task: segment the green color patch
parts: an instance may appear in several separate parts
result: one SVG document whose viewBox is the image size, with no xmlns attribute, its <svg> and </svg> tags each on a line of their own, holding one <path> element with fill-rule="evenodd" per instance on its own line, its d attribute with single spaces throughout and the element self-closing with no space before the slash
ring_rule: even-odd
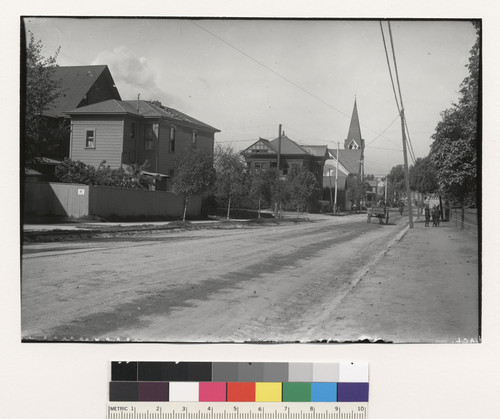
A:
<svg viewBox="0 0 500 419">
<path fill-rule="evenodd" d="M 311 383 L 299 382 L 293 382 L 291 383 L 283 383 L 283 402 L 311 402 Z"/>
</svg>

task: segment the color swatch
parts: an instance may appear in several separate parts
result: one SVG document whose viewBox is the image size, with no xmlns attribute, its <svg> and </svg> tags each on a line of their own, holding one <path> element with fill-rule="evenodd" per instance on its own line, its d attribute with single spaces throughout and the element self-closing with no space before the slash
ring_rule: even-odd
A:
<svg viewBox="0 0 500 419">
<path fill-rule="evenodd" d="M 110 401 L 160 401 L 199 402 L 367 402 L 369 390 L 368 381 L 368 363 L 313 363 L 213 362 L 111 362 Z"/>
</svg>

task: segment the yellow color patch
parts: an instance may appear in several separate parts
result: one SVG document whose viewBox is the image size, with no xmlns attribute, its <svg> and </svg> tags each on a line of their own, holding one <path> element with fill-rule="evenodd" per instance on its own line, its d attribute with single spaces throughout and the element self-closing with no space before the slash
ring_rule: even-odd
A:
<svg viewBox="0 0 500 419">
<path fill-rule="evenodd" d="M 256 402 L 282 402 L 282 383 L 268 382 L 256 382 Z"/>
</svg>

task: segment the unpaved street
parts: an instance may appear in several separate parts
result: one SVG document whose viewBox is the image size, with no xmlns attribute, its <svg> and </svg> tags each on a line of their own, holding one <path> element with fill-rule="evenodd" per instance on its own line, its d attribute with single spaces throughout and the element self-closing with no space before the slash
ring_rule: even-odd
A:
<svg viewBox="0 0 500 419">
<path fill-rule="evenodd" d="M 34 244 L 25 245 L 23 250 L 22 279 L 22 331 L 24 339 L 90 339 L 157 341 L 278 341 L 345 340 L 350 334 L 334 321 L 337 307 L 343 308 L 342 319 L 346 317 L 346 308 L 342 304 L 346 297 L 354 295 L 360 280 L 369 270 L 375 268 L 389 245 L 400 237 L 406 224 L 396 216 L 389 225 L 367 224 L 365 215 L 352 215 L 345 217 L 321 219 L 308 223 L 240 227 L 232 229 L 160 232 L 132 237 L 97 238 L 87 241 Z M 350 306 L 350 322 L 361 312 L 366 300 Z"/>
</svg>

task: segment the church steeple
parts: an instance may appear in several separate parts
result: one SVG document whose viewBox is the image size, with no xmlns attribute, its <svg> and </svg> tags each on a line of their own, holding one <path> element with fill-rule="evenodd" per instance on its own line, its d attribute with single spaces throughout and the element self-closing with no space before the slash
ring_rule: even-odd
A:
<svg viewBox="0 0 500 419">
<path fill-rule="evenodd" d="M 344 142 L 344 148 L 347 149 L 360 149 L 358 148 L 364 149 L 364 139 L 362 139 L 357 108 L 357 103 L 355 98 L 355 101 L 348 133 L 347 137 Z"/>
</svg>

